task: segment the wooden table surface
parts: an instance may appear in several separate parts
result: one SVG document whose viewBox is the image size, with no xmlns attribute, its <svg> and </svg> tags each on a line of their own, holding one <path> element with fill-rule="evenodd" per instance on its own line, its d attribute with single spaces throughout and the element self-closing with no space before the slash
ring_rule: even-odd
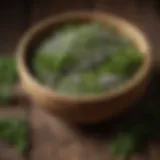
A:
<svg viewBox="0 0 160 160">
<path fill-rule="evenodd" d="M 37 22 L 46 17 L 64 11 L 81 9 L 100 10 L 110 12 L 123 17 L 134 23 L 144 31 L 149 39 L 152 46 L 155 69 L 160 70 L 160 53 L 159 55 L 160 47 L 159 43 L 160 31 L 159 32 L 160 25 L 160 20 L 158 15 L 154 8 L 154 3 L 145 2 L 143 1 L 139 2 L 135 0 L 98 0 L 96 3 L 96 0 L 81 1 L 67 0 L 67 2 L 60 0 L 19 0 L 13 1 L 5 0 L 0 6 L 0 54 L 5 55 L 14 55 L 16 46 L 24 31 L 26 30 Z M 109 131 L 113 128 L 118 128 L 127 121 L 127 114 L 112 122 L 91 126 L 75 126 L 67 124 L 57 117 L 52 117 L 46 113 L 28 104 L 27 111 L 25 107 L 17 108 L 11 107 L 11 109 L 0 109 L 0 118 L 14 116 L 18 117 L 20 116 L 29 121 L 29 126 L 30 130 L 29 133 L 31 145 L 27 157 L 16 157 L 15 160 L 23 159 L 38 160 L 49 160 L 53 159 L 58 160 L 111 160 L 107 153 L 107 142 L 109 139 Z M 129 157 L 129 160 L 160 160 L 160 155 L 158 155 L 158 150 L 160 154 L 160 145 L 152 142 L 149 148 L 133 157 Z M 159 105 L 158 96 L 158 92 L 160 88 L 159 76 L 156 76 L 156 82 L 153 83 L 147 93 L 144 103 L 145 105 L 147 99 L 151 98 L 147 103 L 153 103 L 150 100 L 155 99 Z M 4 157 L 0 156 L 0 160 L 13 160 L 14 153 L 13 149 L 7 149 L 9 154 L 13 157 Z M 0 154 L 6 152 L 3 148 L 7 145 L 0 141 Z M 132 115 L 132 110 L 128 112 Z M 7 147 L 11 148 L 11 146 Z"/>
<path fill-rule="evenodd" d="M 112 136 L 119 132 L 123 132 L 127 126 L 127 122 L 132 122 L 138 117 L 134 116 L 139 114 L 140 108 L 144 110 L 147 105 L 151 106 L 156 104 L 160 106 L 160 100 L 158 94 L 160 87 L 160 76 L 155 74 L 153 79 L 144 97 L 133 107 L 129 111 L 123 115 L 113 120 L 108 122 L 104 122 L 100 124 L 83 126 L 78 125 L 68 124 L 62 120 L 56 117 L 52 117 L 46 113 L 35 107 L 31 109 L 30 120 L 30 126 L 32 131 L 31 135 L 32 147 L 30 154 L 30 158 L 33 160 L 41 160 L 45 159 L 50 160 L 52 159 L 61 160 L 112 160 L 107 151 L 108 149 L 108 142 L 111 136 Z M 155 139 L 151 140 L 144 150 L 134 155 L 121 160 L 160 160 L 160 143 L 156 143 L 159 137 L 155 137 Z M 156 135 L 159 135 L 160 133 L 158 130 Z M 154 149 L 154 155 L 153 152 L 153 147 Z M 157 156 L 157 158 L 154 157 Z"/>
</svg>

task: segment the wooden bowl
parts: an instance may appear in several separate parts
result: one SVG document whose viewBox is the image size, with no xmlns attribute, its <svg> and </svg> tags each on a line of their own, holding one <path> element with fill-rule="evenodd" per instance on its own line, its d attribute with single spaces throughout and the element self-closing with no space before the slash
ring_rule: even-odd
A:
<svg viewBox="0 0 160 160">
<path fill-rule="evenodd" d="M 68 12 L 61 15 L 51 17 L 39 23 L 28 31 L 21 40 L 18 46 L 17 51 L 17 55 L 18 71 L 20 78 L 22 86 L 25 91 L 38 106 L 43 108 L 52 114 L 60 116 L 70 121 L 81 123 L 86 123 L 100 121 L 105 119 L 109 119 L 121 113 L 126 109 L 141 96 L 147 86 L 148 81 L 150 76 L 151 64 L 151 60 L 150 47 L 144 35 L 134 26 L 125 21 L 125 20 L 103 12 L 89 12 L 85 11 L 83 12 Z M 101 22 L 105 26 L 111 25 L 121 34 L 129 38 L 133 43 L 141 52 L 143 55 L 143 62 L 141 66 L 137 72 L 133 77 L 124 84 L 118 87 L 112 89 L 104 93 L 93 96 L 74 97 L 58 93 L 46 86 L 41 84 L 30 72 L 29 62 L 32 51 L 35 47 L 39 43 L 54 30 L 58 28 L 59 26 L 69 22 L 74 22 L 83 23 L 87 22 L 97 20 Z"/>
</svg>

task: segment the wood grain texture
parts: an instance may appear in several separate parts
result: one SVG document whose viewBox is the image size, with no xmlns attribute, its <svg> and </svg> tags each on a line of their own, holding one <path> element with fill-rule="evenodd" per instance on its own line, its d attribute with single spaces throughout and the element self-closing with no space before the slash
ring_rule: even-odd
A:
<svg viewBox="0 0 160 160">
<path fill-rule="evenodd" d="M 110 160 L 107 158 L 109 158 L 106 151 L 107 147 L 107 145 L 102 143 L 100 139 L 98 140 L 94 139 L 91 135 L 86 137 L 82 134 L 76 130 L 70 127 L 70 126 L 59 119 L 55 117 L 51 117 L 43 112 L 37 109 L 33 109 L 32 111 L 31 118 L 32 140 L 32 148 L 31 152 L 30 157 L 31 160 L 45 160 L 43 159 L 50 160 L 54 159 L 57 160 L 105 160 Z"/>
<path fill-rule="evenodd" d="M 32 144 L 32 148 L 29 156 L 31 160 L 53 160 L 51 159 L 60 160 L 159 160 L 153 158 L 159 158 L 159 147 L 155 146 L 151 143 L 149 149 L 141 152 L 136 153 L 129 157 L 123 158 L 114 158 L 110 156 L 107 151 L 108 149 L 108 141 L 109 137 L 107 134 L 108 126 L 102 129 L 100 126 L 96 129 L 91 127 L 78 129 L 70 127 L 70 126 L 58 118 L 54 117 L 50 117 L 42 111 L 41 111 L 36 108 L 32 110 L 31 120 L 32 140 L 31 138 Z M 100 129 L 100 131 L 97 130 Z"/>
<path fill-rule="evenodd" d="M 0 108 L 0 118 L 17 118 L 26 119 L 27 117 L 27 113 L 26 108 L 25 110 L 23 106 L 16 106 L 16 108 L 13 106 L 11 106 L 6 108 L 4 107 L 5 108 Z"/>
<path fill-rule="evenodd" d="M 25 160 L 22 156 L 18 154 L 13 146 L 8 144 L 2 140 L 0 140 L 0 160 Z"/>
<path fill-rule="evenodd" d="M 38 21 L 39 21 L 49 16 L 53 15 L 57 13 L 73 10 L 90 9 L 92 9 L 94 1 L 90 0 L 83 0 L 79 1 L 71 0 L 64 1 L 64 0 L 33 0 L 32 4 L 32 8 L 30 16 L 30 21 L 31 25 L 32 25 Z"/>
<path fill-rule="evenodd" d="M 25 2 L 24 0 L 20 0 L 12 1 L 7 0 L 3 2 L 2 2 L 0 6 L 0 53 L 1 55 L 10 54 L 14 52 L 15 51 L 15 47 L 21 35 L 27 27 L 28 19 L 26 12 Z"/>
<path fill-rule="evenodd" d="M 160 103 L 158 94 L 160 87 L 160 82 L 159 84 L 160 77 L 155 75 L 155 79 L 152 82 L 147 92 L 145 97 L 141 101 L 141 102 L 128 112 L 120 117 L 112 121 L 99 124 L 85 126 L 75 125 L 68 124 L 60 119 L 61 118 L 51 116 L 43 111 L 38 109 L 38 107 L 32 108 L 30 116 L 30 122 L 31 136 L 32 148 L 30 154 L 30 159 L 33 160 L 53 160 L 51 159 L 60 160 L 155 160 L 153 156 L 159 156 L 158 152 L 160 151 L 159 148 L 160 142 L 154 149 L 154 142 L 151 141 L 146 148 L 132 155 L 132 156 L 120 159 L 116 159 L 109 157 L 108 151 L 108 143 L 111 137 L 118 132 L 123 132 L 127 126 L 127 122 L 130 126 L 130 122 L 137 118 L 136 116 L 142 107 L 144 110 L 146 106 L 149 102 L 152 106 L 154 103 L 159 105 Z M 158 137 L 160 132 L 157 132 Z"/>
</svg>

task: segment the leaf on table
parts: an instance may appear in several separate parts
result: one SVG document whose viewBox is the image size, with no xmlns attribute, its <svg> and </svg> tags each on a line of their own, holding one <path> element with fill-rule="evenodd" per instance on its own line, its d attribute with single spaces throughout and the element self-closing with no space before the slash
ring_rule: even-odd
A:
<svg viewBox="0 0 160 160">
<path fill-rule="evenodd" d="M 0 60 L 0 103 L 3 104 L 8 104 L 12 98 L 14 93 L 14 89 L 13 89 L 17 79 L 17 75 L 16 66 L 15 58 L 3 57 L 1 57 Z"/>
<path fill-rule="evenodd" d="M 22 154 L 24 153 L 27 148 L 27 142 L 28 144 L 27 135 L 27 126 L 26 121 L 19 119 L 0 119 L 0 138 L 1 138 L 7 142 L 15 146 L 17 151 Z"/>
</svg>

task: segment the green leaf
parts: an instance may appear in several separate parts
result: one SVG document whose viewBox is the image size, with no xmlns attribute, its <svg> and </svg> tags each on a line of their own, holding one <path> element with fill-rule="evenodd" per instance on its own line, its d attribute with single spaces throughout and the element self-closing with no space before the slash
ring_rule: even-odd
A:
<svg viewBox="0 0 160 160">
<path fill-rule="evenodd" d="M 125 157 L 132 153 L 136 150 L 137 144 L 139 139 L 137 139 L 136 134 L 135 134 L 131 132 L 132 133 L 121 133 L 120 136 L 119 134 L 117 138 L 113 139 L 110 145 L 109 146 L 109 152 L 112 156 L 116 157 L 114 156 L 120 157 L 118 156 L 123 157 Z"/>
<path fill-rule="evenodd" d="M 128 77 L 128 78 L 134 74 L 137 70 L 141 64 L 142 60 L 142 57 L 140 53 L 132 47 L 133 48 L 126 48 L 119 50 L 119 52 L 105 61 L 107 62 L 103 64 L 102 65 L 98 70 L 97 72 L 101 72 L 102 73 L 106 72 L 111 73 L 118 75 L 125 76 L 123 77 Z"/>
<path fill-rule="evenodd" d="M 10 85 L 15 83 L 17 78 L 16 67 L 16 63 L 14 58 L 1 57 L 0 60 L 0 85 L 4 84 L 8 84 Z"/>
<path fill-rule="evenodd" d="M 8 104 L 8 102 L 12 99 L 14 90 L 13 91 L 13 86 L 15 85 L 17 78 L 16 65 L 15 58 L 3 57 L 1 57 L 0 60 L 0 103 L 3 104 Z"/>
<path fill-rule="evenodd" d="M 28 145 L 26 144 L 28 143 L 27 136 L 28 132 L 27 134 L 27 125 L 25 121 L 20 119 L 0 119 L 0 138 L 2 138 L 7 142 L 12 144 L 15 145 L 16 148 L 19 153 L 23 154 L 25 150 L 26 150 Z"/>
<path fill-rule="evenodd" d="M 6 86 L 7 87 L 4 86 L 0 88 L 0 103 L 3 104 L 8 104 L 12 98 L 13 96 L 13 87 L 11 86 L 12 87 Z"/>
</svg>

